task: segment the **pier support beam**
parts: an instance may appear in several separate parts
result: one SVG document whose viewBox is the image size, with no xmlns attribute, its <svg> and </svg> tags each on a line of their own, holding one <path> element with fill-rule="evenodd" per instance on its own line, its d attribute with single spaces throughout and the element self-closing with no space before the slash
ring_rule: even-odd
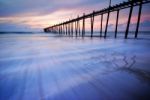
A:
<svg viewBox="0 0 150 100">
<path fill-rule="evenodd" d="M 108 13 L 106 23 L 105 33 L 104 38 L 108 37 L 107 36 L 107 31 L 109 19 L 110 11 L 108 11 Z"/>
<path fill-rule="evenodd" d="M 67 37 L 69 34 L 69 26 L 67 22 Z"/>
<path fill-rule="evenodd" d="M 103 23 L 103 13 L 101 16 L 101 25 L 100 29 L 101 27 L 100 32 L 100 37 L 102 37 L 102 33 Z"/>
<path fill-rule="evenodd" d="M 75 28 L 76 38 L 77 36 L 78 31 L 77 26 L 77 21 L 75 21 Z"/>
<path fill-rule="evenodd" d="M 78 27 L 79 37 L 80 35 L 80 20 L 78 20 Z"/>
<path fill-rule="evenodd" d="M 82 37 L 86 36 L 85 35 L 85 16 L 84 18 L 85 14 L 83 14 L 83 18 L 82 29 Z"/>
<path fill-rule="evenodd" d="M 61 35 L 63 32 L 63 26 L 61 24 Z"/>
<path fill-rule="evenodd" d="M 57 26 L 59 27 L 59 36 L 61 33 L 61 25 Z"/>
<path fill-rule="evenodd" d="M 66 33 L 64 31 L 64 23 L 62 26 L 62 34 Z"/>
<path fill-rule="evenodd" d="M 67 35 L 67 24 L 65 24 L 66 28 L 66 34 L 64 35 Z"/>
<path fill-rule="evenodd" d="M 76 24 L 77 26 L 77 36 L 79 36 L 79 20 L 78 19 Z"/>
<path fill-rule="evenodd" d="M 133 4 L 132 2 L 130 9 L 128 20 L 126 30 L 125 35 L 125 39 L 127 39 L 129 31 L 129 27 L 130 25 L 131 19 L 133 8 Z"/>
<path fill-rule="evenodd" d="M 94 10 L 93 13 L 91 17 L 91 37 L 93 37 L 93 33 L 94 21 Z"/>
<path fill-rule="evenodd" d="M 58 29 L 60 35 L 60 26 L 58 26 Z"/>
<path fill-rule="evenodd" d="M 73 22 L 71 22 L 71 34 L 73 37 Z"/>
<path fill-rule="evenodd" d="M 141 17 L 142 5 L 142 0 L 140 0 L 139 10 L 138 15 L 138 19 L 136 29 L 135 34 L 135 38 L 137 38 L 139 30 L 140 19 Z"/>
<path fill-rule="evenodd" d="M 118 25 L 119 14 L 119 10 L 117 10 L 117 16 L 116 21 L 115 34 L 115 39 L 117 37 L 117 33 Z"/>
<path fill-rule="evenodd" d="M 70 37 L 70 23 L 68 23 L 68 34 Z"/>
</svg>

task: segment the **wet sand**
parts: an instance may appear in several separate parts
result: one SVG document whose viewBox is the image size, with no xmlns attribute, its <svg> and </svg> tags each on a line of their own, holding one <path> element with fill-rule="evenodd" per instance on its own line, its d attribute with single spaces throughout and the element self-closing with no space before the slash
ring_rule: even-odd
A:
<svg viewBox="0 0 150 100">
<path fill-rule="evenodd" d="M 106 38 L 108 39 L 98 38 L 94 37 L 93 39 L 86 37 L 83 39 L 79 37 L 78 38 L 66 37 L 61 37 L 53 35 L 45 34 L 1 34 L 0 37 L 0 100 L 142 100 L 150 98 L 149 94 L 150 92 L 150 39 L 120 39 Z"/>
</svg>

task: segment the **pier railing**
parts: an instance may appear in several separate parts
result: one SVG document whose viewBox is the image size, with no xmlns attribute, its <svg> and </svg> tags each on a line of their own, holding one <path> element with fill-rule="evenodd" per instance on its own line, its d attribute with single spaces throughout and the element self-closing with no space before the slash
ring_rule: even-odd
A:
<svg viewBox="0 0 150 100">
<path fill-rule="evenodd" d="M 115 33 L 114 37 L 116 38 L 117 36 L 118 26 L 119 14 L 122 9 L 130 8 L 129 15 L 127 21 L 126 32 L 125 30 L 124 38 L 127 39 L 128 37 L 129 32 L 129 28 L 131 21 L 131 20 L 133 9 L 136 6 L 138 6 L 138 16 L 136 26 L 135 34 L 135 38 L 137 38 L 139 31 L 139 27 L 141 15 L 142 8 L 143 4 L 145 4 L 150 3 L 150 0 L 128 0 L 130 1 L 122 2 L 122 3 L 111 6 L 108 7 L 98 11 L 93 11 L 92 13 L 88 14 L 83 14 L 83 16 L 72 19 L 68 21 L 51 26 L 44 29 L 45 32 L 51 32 L 55 33 L 62 34 L 70 36 L 80 36 L 84 37 L 85 35 L 85 19 L 90 18 L 91 24 L 91 35 L 89 36 L 93 37 L 94 18 L 96 16 L 101 16 L 100 31 L 100 35 L 98 36 L 106 38 L 108 32 L 107 32 L 109 20 L 110 14 L 112 12 L 117 12 L 116 21 L 115 29 Z M 103 24 L 103 20 L 104 14 L 107 14 L 105 30 L 104 31 L 104 35 L 102 31 Z M 82 21 L 82 27 L 80 27 L 80 21 Z"/>
</svg>

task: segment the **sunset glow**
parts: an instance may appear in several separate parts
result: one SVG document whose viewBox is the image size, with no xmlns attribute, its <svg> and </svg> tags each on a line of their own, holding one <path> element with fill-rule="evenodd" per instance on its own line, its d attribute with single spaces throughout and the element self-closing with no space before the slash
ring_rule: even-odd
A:
<svg viewBox="0 0 150 100">
<path fill-rule="evenodd" d="M 35 4 L 32 4 L 30 0 L 22 1 L 19 2 L 19 6 L 17 0 L 11 1 L 5 0 L 1 0 L 0 2 L 2 6 L 0 6 L 0 12 L 1 10 L 0 19 L 0 31 L 18 31 L 18 27 L 21 30 L 25 30 L 27 29 L 33 31 L 41 31 L 44 29 L 43 28 L 66 21 L 70 19 L 75 18 L 78 16 L 82 16 L 84 12 L 86 14 L 91 12 L 94 10 L 99 10 L 105 7 L 107 7 L 108 3 L 108 1 L 104 0 L 76 0 L 72 1 L 68 0 L 59 0 L 59 2 L 57 2 L 54 0 L 39 0 L 35 1 Z M 149 28 L 147 24 L 149 24 L 150 15 L 148 12 L 149 7 L 150 6 L 146 5 L 142 8 L 143 12 L 141 19 L 141 23 L 145 25 L 143 26 L 142 26 L 141 30 L 144 30 L 149 31 L 150 28 Z M 125 26 L 127 19 L 128 13 L 128 9 L 125 10 L 127 11 L 122 11 L 120 15 L 119 24 Z M 109 26 L 111 26 L 110 30 L 113 30 L 113 28 L 115 24 L 116 12 L 114 12 L 113 14 L 112 12 L 110 19 Z M 94 27 L 98 32 L 100 25 L 100 16 L 97 16 L 95 19 Z M 134 10 L 133 14 L 134 16 L 131 21 L 132 25 L 133 24 L 137 22 L 137 17 L 138 8 L 135 7 Z M 114 0 L 116 1 L 112 1 L 112 5 L 124 1 L 122 0 Z M 87 30 L 90 30 L 90 28 L 89 24 L 87 24 L 86 27 Z M 104 18 L 103 25 L 104 27 L 105 25 L 106 20 Z M 87 20 L 86 23 L 89 23 L 91 22 Z"/>
<path fill-rule="evenodd" d="M 150 24 L 150 0 L 0 0 L 0 100 L 150 100 Z"/>
</svg>

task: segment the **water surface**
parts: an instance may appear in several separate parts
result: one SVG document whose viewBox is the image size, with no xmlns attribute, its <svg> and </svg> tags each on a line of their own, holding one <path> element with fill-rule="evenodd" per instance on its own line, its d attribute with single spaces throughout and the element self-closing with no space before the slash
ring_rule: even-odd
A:
<svg viewBox="0 0 150 100">
<path fill-rule="evenodd" d="M 141 38 L 137 39 L 126 39 L 116 38 L 118 39 L 110 38 L 105 39 L 96 37 L 92 39 L 88 37 L 83 38 L 79 37 L 60 37 L 55 35 L 39 33 L 37 34 L 16 34 L 1 34 L 0 37 L 0 100 L 139 100 L 143 100 L 149 97 L 150 89 L 150 40 Z"/>
</svg>

